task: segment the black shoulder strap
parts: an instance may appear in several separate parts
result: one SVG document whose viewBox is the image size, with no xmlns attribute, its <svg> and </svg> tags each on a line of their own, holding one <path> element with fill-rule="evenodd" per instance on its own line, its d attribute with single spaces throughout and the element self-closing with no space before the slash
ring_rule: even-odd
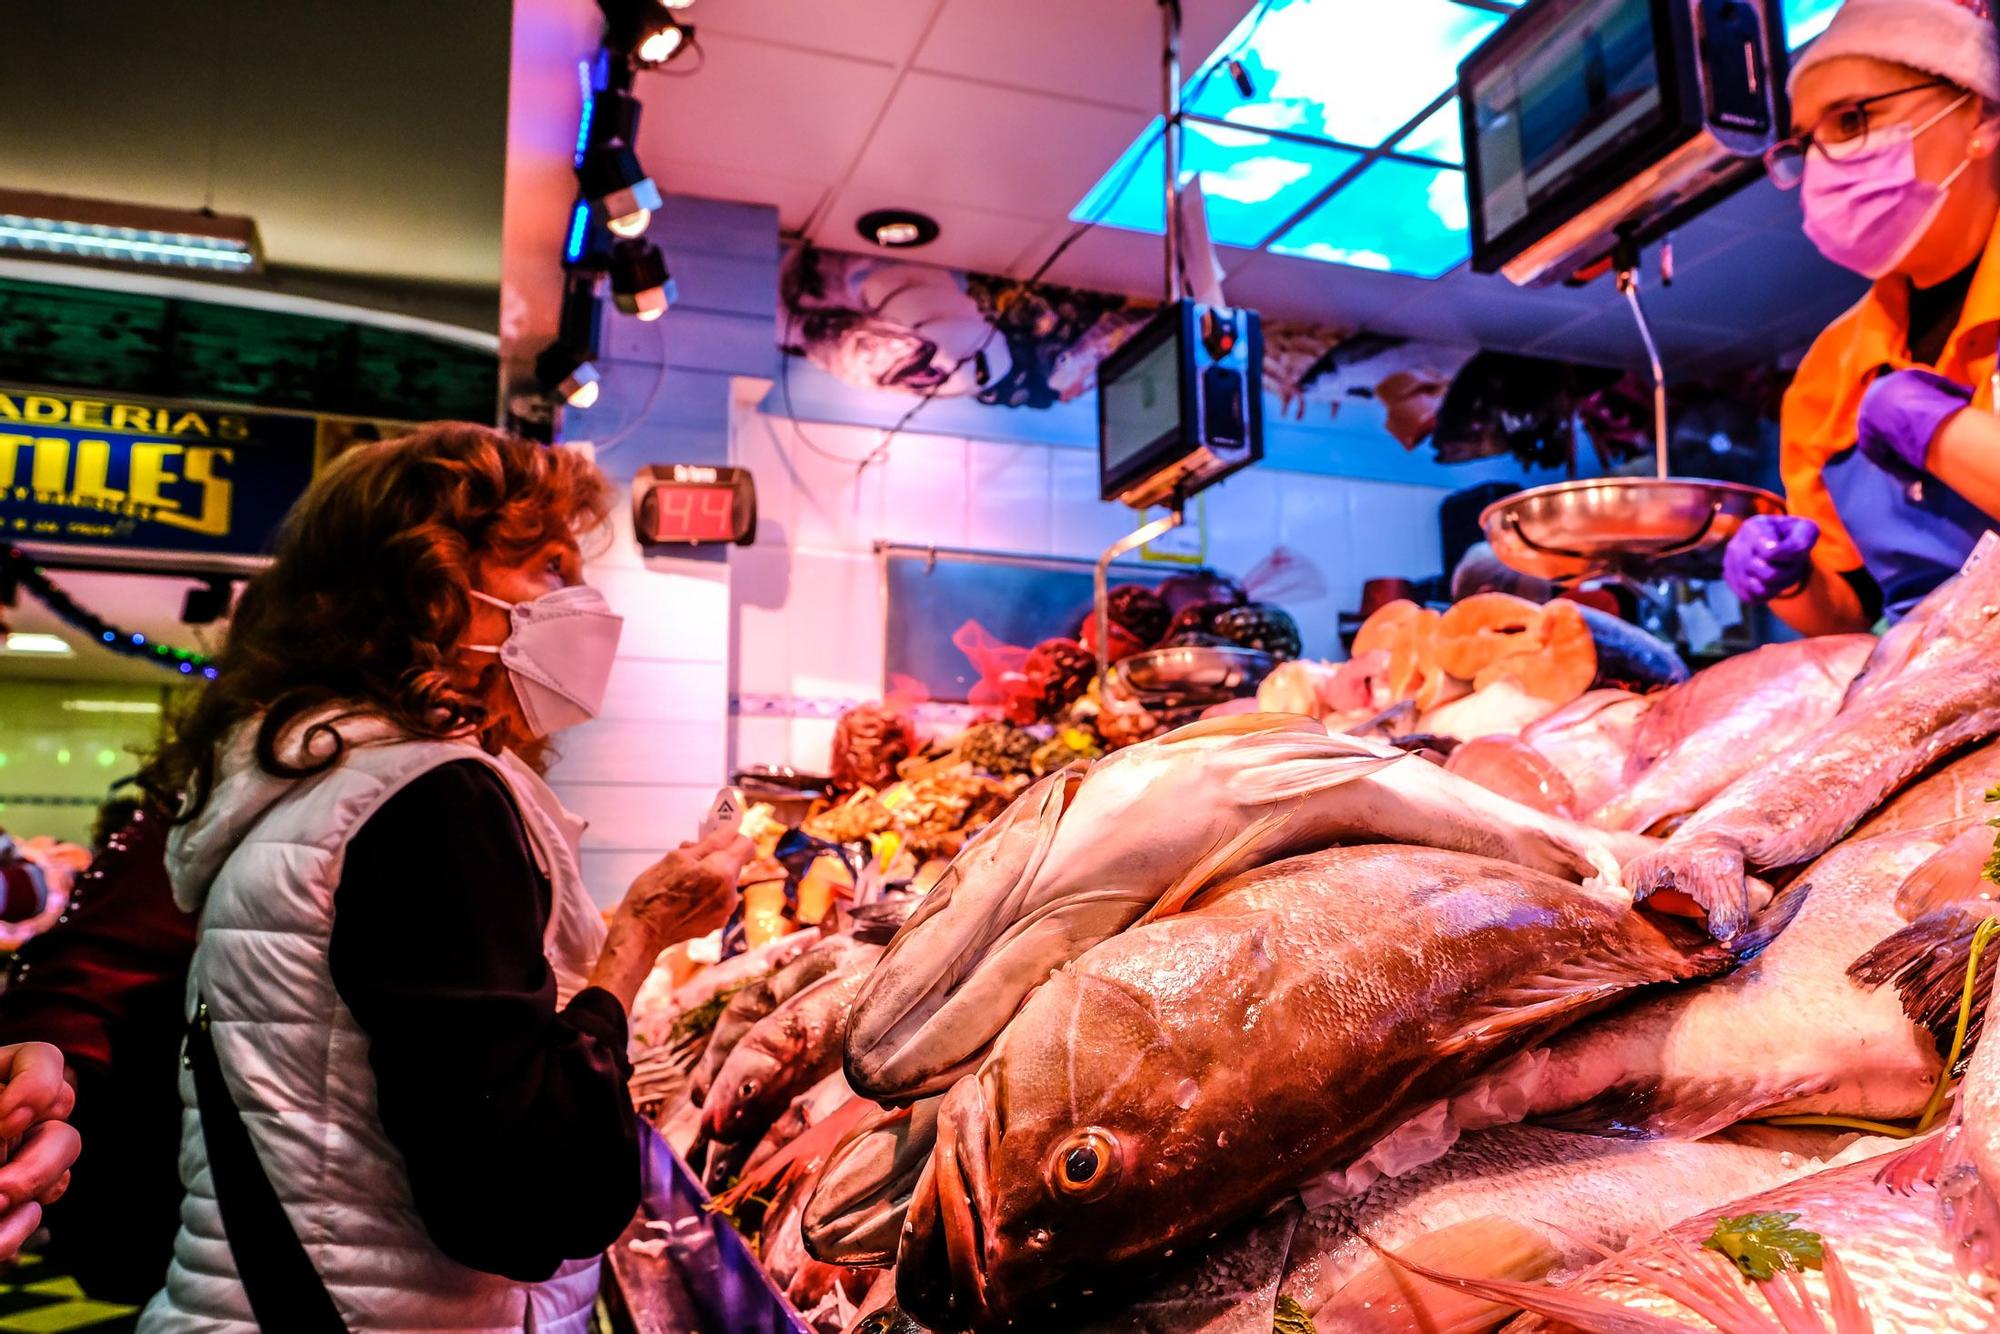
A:
<svg viewBox="0 0 2000 1334">
<path fill-rule="evenodd" d="M 240 1113 L 222 1076 L 209 1030 L 207 1005 L 198 1002 L 196 1019 L 187 1028 L 185 1060 L 192 1074 L 212 1182 L 225 1234 L 251 1309 L 261 1329 L 309 1334 L 346 1334 L 346 1327 L 262 1167 Z"/>
</svg>

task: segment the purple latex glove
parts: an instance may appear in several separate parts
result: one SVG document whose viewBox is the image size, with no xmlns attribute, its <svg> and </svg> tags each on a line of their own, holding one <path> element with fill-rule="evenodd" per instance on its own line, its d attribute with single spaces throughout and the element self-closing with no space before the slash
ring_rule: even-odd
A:
<svg viewBox="0 0 2000 1334">
<path fill-rule="evenodd" d="M 1820 535 L 1819 525 L 1811 520 L 1787 515 L 1760 515 L 1747 520 L 1726 548 L 1723 565 L 1725 582 L 1742 602 L 1762 604 L 1801 585 L 1810 571 L 1810 554 Z"/>
<path fill-rule="evenodd" d="M 1904 481 L 1916 481 L 1925 474 L 1930 444 L 1946 421 L 1971 403 L 1971 390 L 1943 376 L 1926 370 L 1909 369 L 1882 376 L 1868 389 L 1860 408 L 1857 427 L 1857 446 L 1862 455 L 1884 471 Z"/>
</svg>

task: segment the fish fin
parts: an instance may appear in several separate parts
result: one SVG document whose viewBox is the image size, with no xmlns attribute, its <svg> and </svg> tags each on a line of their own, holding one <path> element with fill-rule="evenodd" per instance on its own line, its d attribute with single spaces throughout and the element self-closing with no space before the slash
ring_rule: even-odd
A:
<svg viewBox="0 0 2000 1334">
<path fill-rule="evenodd" d="M 1929 1135 L 1907 1148 L 1890 1153 L 1883 1158 L 1874 1179 L 1877 1185 L 1895 1194 L 1909 1196 L 1921 1188 L 1935 1185 L 1943 1172 L 1947 1145 L 1950 1138 L 1940 1131 Z"/>
<path fill-rule="evenodd" d="M 1643 902 L 1656 894 L 1673 893 L 1685 896 L 1703 911 L 1712 934 L 1719 940 L 1730 940 L 1744 929 L 1751 911 L 1751 892 L 1742 851 L 1731 843 L 1694 840 L 1678 844 L 1671 842 L 1627 864 L 1624 877 L 1636 901 Z"/>
<path fill-rule="evenodd" d="M 1186 872 L 1162 893 L 1134 925 L 1141 925 L 1179 912 L 1190 906 L 1198 894 L 1230 870 L 1243 853 L 1290 820 L 1292 812 L 1288 809 L 1256 819 L 1232 837 L 1215 845 L 1196 859 Z"/>
<path fill-rule="evenodd" d="M 1878 943 L 1849 965 L 1848 976 L 1869 990 L 1893 983 L 1909 1020 L 1931 1034 L 1940 1056 L 1948 1053 L 1955 1033 L 1973 937 L 1985 915 L 1967 908 L 1953 908 L 1930 914 Z M 1962 1059 L 1968 1059 L 1980 1040 L 2000 950 L 1989 950 L 1981 961 Z"/>
<path fill-rule="evenodd" d="M 1376 1258 L 1360 1267 L 1313 1315 L 1318 1330 L 1379 1329 L 1389 1327 L 1429 1330 L 1462 1330 L 1492 1328 L 1519 1304 L 1417 1279 L 1410 1270 L 1417 1265 L 1481 1280 L 1535 1283 L 1561 1264 L 1562 1254 L 1541 1232 L 1501 1216 L 1485 1216 L 1429 1231 L 1401 1248 L 1397 1258 L 1377 1249 Z"/>
<path fill-rule="evenodd" d="M 1505 1037 L 1546 1031 L 1568 1019 L 1581 1016 L 1636 988 L 1664 982 L 1687 981 L 1721 974 L 1760 952 L 1795 918 L 1808 893 L 1803 886 L 1788 893 L 1760 917 L 1755 926 L 1730 941 L 1685 942 L 1676 939 L 1693 933 L 1686 928 L 1674 929 L 1664 919 L 1644 919 L 1658 932 L 1650 948 L 1625 940 L 1561 962 L 1539 974 L 1520 979 L 1493 996 L 1433 1049 L 1441 1057 L 1461 1054 Z"/>
<path fill-rule="evenodd" d="M 1395 1253 L 1368 1241 L 1370 1248 L 1385 1261 L 1431 1282 L 1481 1299 L 1494 1305 L 1523 1310 L 1598 1334 L 1685 1334 L 1696 1327 L 1571 1289 L 1551 1287 L 1543 1283 L 1441 1270 L 1414 1256 L 1414 1246 Z M 1744 1325 L 1745 1331 L 1761 1327 Z"/>
<path fill-rule="evenodd" d="M 1996 849 L 1995 836 L 1984 823 L 1966 830 L 1912 871 L 1896 894 L 1896 910 L 1905 920 L 1914 921 L 1928 914 L 1978 897 L 1981 889 L 1992 890 L 1994 886 L 1983 881 L 1982 874 Z"/>
<path fill-rule="evenodd" d="M 1297 741 L 1296 748 L 1272 757 L 1269 763 L 1248 765 L 1227 780 L 1227 798 L 1246 806 L 1274 805 L 1302 800 L 1375 773 L 1387 766 L 1410 758 L 1406 751 L 1338 733 Z"/>
</svg>

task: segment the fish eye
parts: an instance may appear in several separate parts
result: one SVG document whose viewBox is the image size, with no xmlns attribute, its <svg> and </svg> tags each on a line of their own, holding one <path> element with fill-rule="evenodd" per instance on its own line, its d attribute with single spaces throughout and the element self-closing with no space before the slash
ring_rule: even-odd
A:
<svg viewBox="0 0 2000 1334">
<path fill-rule="evenodd" d="M 752 1098 L 757 1094 L 759 1086 L 756 1080 L 745 1080 L 741 1085 L 739 1091 L 739 1098 L 746 1100 Z"/>
<path fill-rule="evenodd" d="M 1051 1156 L 1048 1172 L 1049 1182 L 1056 1193 L 1067 1198 L 1086 1202 L 1100 1198 L 1114 1187 L 1120 1172 L 1120 1159 L 1116 1138 L 1108 1131 L 1094 1126 L 1074 1133 L 1057 1145 Z"/>
</svg>

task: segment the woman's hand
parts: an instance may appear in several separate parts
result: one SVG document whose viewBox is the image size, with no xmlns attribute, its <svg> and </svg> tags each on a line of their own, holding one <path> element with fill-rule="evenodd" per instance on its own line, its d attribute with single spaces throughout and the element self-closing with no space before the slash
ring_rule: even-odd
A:
<svg viewBox="0 0 2000 1334">
<path fill-rule="evenodd" d="M 754 844 L 733 830 L 720 830 L 699 841 L 682 845 L 640 874 L 631 887 L 619 910 L 655 932 L 660 950 L 682 939 L 703 935 L 725 924 L 735 905 L 738 876 L 755 853 Z"/>
<path fill-rule="evenodd" d="M 42 1207 L 58 1200 L 68 1188 L 71 1168 L 79 1154 L 82 1140 L 66 1120 L 76 1105 L 74 1091 L 67 1079 L 62 1052 L 51 1044 L 31 1042 L 0 1047 L 0 1138 L 11 1146 L 4 1164 L 0 1164 L 0 1258 L 11 1258 L 40 1224 Z"/>
<path fill-rule="evenodd" d="M 685 843 L 640 874 L 613 916 L 605 947 L 591 976 L 591 985 L 610 991 L 628 1009 L 660 952 L 677 942 L 706 934 L 724 924 L 735 906 L 737 881 L 743 867 L 755 854 L 754 844 L 733 830 L 720 830 L 694 843 Z"/>
</svg>

